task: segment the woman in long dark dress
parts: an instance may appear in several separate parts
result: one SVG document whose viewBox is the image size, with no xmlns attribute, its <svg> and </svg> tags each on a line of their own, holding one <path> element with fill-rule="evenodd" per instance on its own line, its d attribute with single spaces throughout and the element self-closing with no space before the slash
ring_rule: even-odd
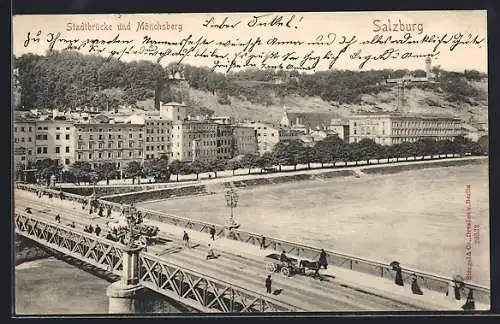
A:
<svg viewBox="0 0 500 324">
<path fill-rule="evenodd" d="M 402 275 L 402 270 L 400 266 L 398 265 L 394 266 L 394 268 L 396 272 L 395 280 L 395 284 L 400 286 L 404 286 Z"/>
<path fill-rule="evenodd" d="M 423 293 L 418 284 L 416 275 L 414 275 L 413 274 L 412 279 L 411 287 L 413 294 L 422 295 L 423 295 Z"/>
<path fill-rule="evenodd" d="M 475 303 L 473 295 L 473 291 L 474 290 L 470 289 L 468 294 L 466 302 L 462 307 L 462 309 L 467 310 L 474 310 L 475 308 Z"/>
<path fill-rule="evenodd" d="M 326 270 L 328 265 L 326 252 L 322 248 L 319 258 L 319 267 L 324 267 Z"/>
</svg>

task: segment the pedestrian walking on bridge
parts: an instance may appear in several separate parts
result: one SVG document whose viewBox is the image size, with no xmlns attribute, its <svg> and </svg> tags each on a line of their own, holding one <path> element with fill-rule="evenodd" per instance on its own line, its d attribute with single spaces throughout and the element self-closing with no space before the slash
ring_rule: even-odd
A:
<svg viewBox="0 0 500 324">
<path fill-rule="evenodd" d="M 210 244 L 208 244 L 208 252 L 206 258 L 207 260 L 216 258 L 215 252 L 214 251 Z"/>
<path fill-rule="evenodd" d="M 268 275 L 268 276 L 265 281 L 266 292 L 268 293 L 272 293 L 272 284 L 271 275 Z"/>
<path fill-rule="evenodd" d="M 324 267 L 324 269 L 327 269 L 328 264 L 327 259 L 327 255 L 323 248 L 321 250 L 319 258 L 319 268 Z"/>
<path fill-rule="evenodd" d="M 90 231 L 88 232 L 92 234 L 94 231 L 94 227 L 93 229 L 92 225 L 89 225 L 88 230 Z"/>
<path fill-rule="evenodd" d="M 212 225 L 210 229 L 210 233 L 211 237 L 212 240 L 216 240 L 215 239 L 216 230 L 214 225 Z"/>
<path fill-rule="evenodd" d="M 185 247 L 189 247 L 189 237 L 186 231 L 184 231 L 182 241 L 183 239 L 184 245 Z"/>
<path fill-rule="evenodd" d="M 111 218 L 111 215 L 112 209 L 111 205 L 108 205 L 107 212 L 107 218 Z"/>
<path fill-rule="evenodd" d="M 101 229 L 98 224 L 97 224 L 94 231 L 95 231 L 96 236 L 99 236 L 101 232 Z"/>
</svg>

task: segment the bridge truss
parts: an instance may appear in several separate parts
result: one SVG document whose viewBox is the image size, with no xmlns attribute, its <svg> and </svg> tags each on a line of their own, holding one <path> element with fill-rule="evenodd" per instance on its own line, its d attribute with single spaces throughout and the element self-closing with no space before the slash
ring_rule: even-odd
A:
<svg viewBox="0 0 500 324">
<path fill-rule="evenodd" d="M 202 274 L 195 271 L 183 268 L 170 263 L 158 257 L 145 252 L 140 252 L 138 260 L 139 276 L 139 284 L 159 293 L 203 312 L 290 312 L 305 311 L 294 306 L 232 284 Z M 34 215 L 15 214 L 15 232 L 44 246 L 119 276 L 123 273 L 123 245 L 68 226 L 44 219 L 40 219 Z"/>
<path fill-rule="evenodd" d="M 140 282 L 143 286 L 177 300 L 180 299 L 183 303 L 206 312 L 292 312 L 303 311 L 292 305 L 286 304 L 265 296 L 214 278 L 211 278 L 192 270 L 183 269 L 147 253 L 141 253 L 139 263 L 139 274 Z"/>
<path fill-rule="evenodd" d="M 122 248 L 120 244 L 71 227 L 60 224 L 47 220 L 41 220 L 34 216 L 15 214 L 15 232 L 20 235 L 24 236 L 44 246 L 92 265 L 100 269 L 108 271 L 116 275 L 121 275 L 123 267 L 122 252 Z"/>
</svg>

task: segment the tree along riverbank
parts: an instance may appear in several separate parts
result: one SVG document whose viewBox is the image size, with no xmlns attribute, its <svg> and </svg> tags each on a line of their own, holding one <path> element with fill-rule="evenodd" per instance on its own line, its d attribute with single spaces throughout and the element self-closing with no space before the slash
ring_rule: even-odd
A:
<svg viewBox="0 0 500 324">
<path fill-rule="evenodd" d="M 433 160 L 420 160 L 418 159 L 401 162 L 374 164 L 369 165 L 365 164 L 342 166 L 335 166 L 335 171 L 330 168 L 282 171 L 278 173 L 266 173 L 205 180 L 203 185 L 198 183 L 178 188 L 164 188 L 153 190 L 147 190 L 105 196 L 101 199 L 119 203 L 126 203 L 139 202 L 160 199 L 168 199 L 198 195 L 203 194 L 209 194 L 221 191 L 228 187 L 245 188 L 257 186 L 301 181 L 316 180 L 323 180 L 344 177 L 359 177 L 362 173 L 371 174 L 387 174 L 417 169 L 445 167 L 484 163 L 488 157 L 471 157 L 464 158 Z"/>
</svg>

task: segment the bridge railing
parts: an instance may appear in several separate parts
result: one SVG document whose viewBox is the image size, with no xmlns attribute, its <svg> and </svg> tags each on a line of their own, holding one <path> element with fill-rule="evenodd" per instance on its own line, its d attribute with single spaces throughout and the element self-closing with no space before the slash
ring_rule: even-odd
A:
<svg viewBox="0 0 500 324">
<path fill-rule="evenodd" d="M 38 243 L 51 249 L 85 262 L 103 270 L 108 271 L 116 275 L 121 275 L 123 267 L 122 252 L 123 246 L 116 242 L 64 225 L 49 220 L 43 219 L 25 214 L 16 213 L 14 217 L 15 228 L 15 232 Z"/>
<path fill-rule="evenodd" d="M 141 252 L 139 259 L 139 273 L 140 283 L 144 286 L 152 290 L 175 299 L 180 299 L 182 303 L 206 312 L 303 312 L 304 310 L 292 305 L 249 290 L 237 285 L 214 278 L 193 270 L 182 268 L 168 262 L 163 259 L 145 252 Z"/>
<path fill-rule="evenodd" d="M 284 251 L 289 254 L 302 257 L 307 259 L 316 260 L 319 256 L 321 249 L 297 243 L 265 236 L 247 231 L 239 230 L 234 230 L 235 235 L 232 239 L 258 246 L 264 249 L 268 249 L 278 251 Z M 391 267 L 387 264 L 372 260 L 349 255 L 337 251 L 325 250 L 329 264 L 360 272 L 374 275 L 392 280 L 394 280 L 395 274 Z M 153 211 L 143 208 L 138 208 L 147 218 L 164 223 L 196 231 L 209 232 L 210 227 L 214 226 L 219 235 L 225 230 L 223 225 L 210 223 L 161 212 Z M 417 277 L 420 284 L 427 289 L 445 293 L 451 279 L 443 276 L 405 267 L 403 263 L 402 272 L 404 277 L 408 277 L 414 273 Z M 491 299 L 491 293 L 489 288 L 470 282 L 466 282 L 464 287 L 473 291 L 475 300 L 489 304 Z M 100 200 L 103 204 L 112 206 L 113 210 L 121 210 L 121 204 Z M 65 197 L 79 201 L 83 201 L 84 197 L 72 194 L 65 194 Z M 29 185 L 21 185 L 20 189 L 26 188 L 30 191 L 35 192 L 39 189 Z M 44 188 L 43 191 L 57 194 L 59 191 Z"/>
</svg>

